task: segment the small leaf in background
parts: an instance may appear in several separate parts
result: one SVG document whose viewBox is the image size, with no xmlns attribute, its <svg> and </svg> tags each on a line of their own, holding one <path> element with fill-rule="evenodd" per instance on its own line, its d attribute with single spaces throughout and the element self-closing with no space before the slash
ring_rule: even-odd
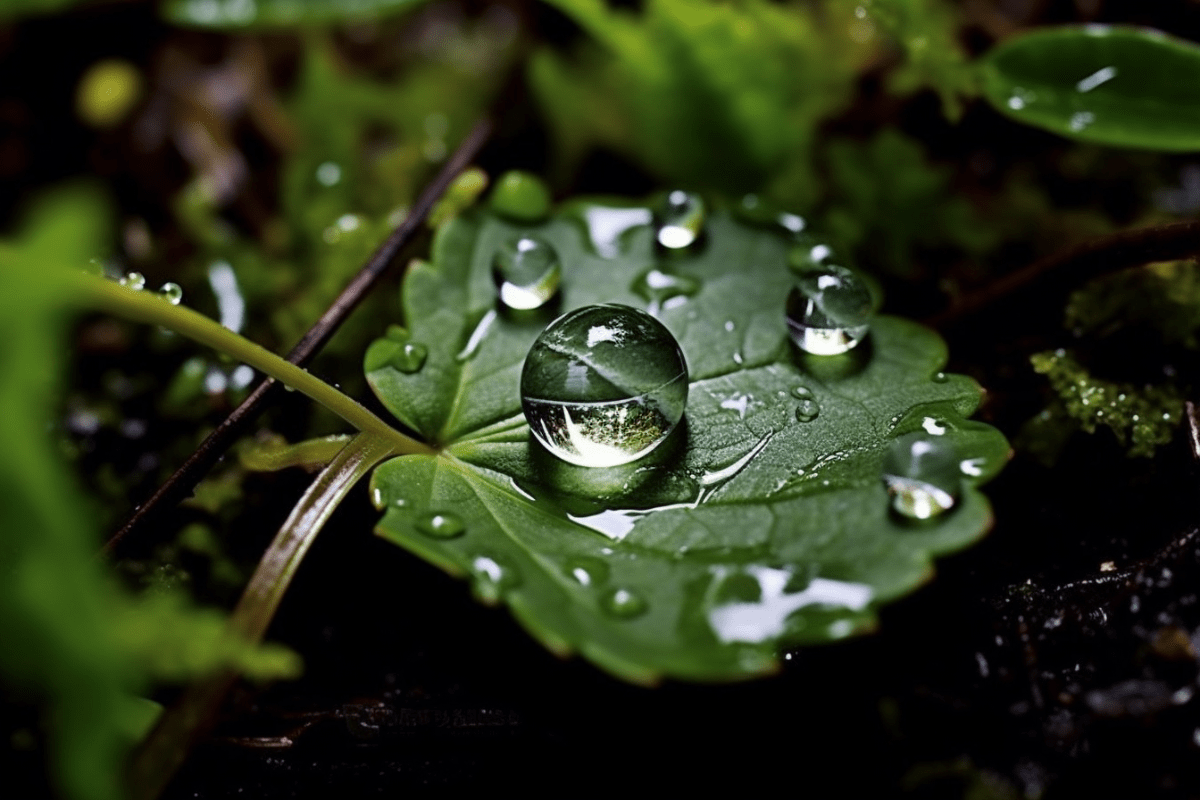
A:
<svg viewBox="0 0 1200 800">
<path fill-rule="evenodd" d="M 307 26 L 377 19 L 424 4 L 427 0 L 320 0 L 167 0 L 163 6 L 163 16 L 174 24 L 207 28 L 233 30 L 245 28 Z"/>
<path fill-rule="evenodd" d="M 957 36 L 959 25 L 955 6 L 940 0 L 861 0 L 856 7 L 856 13 L 862 20 L 876 23 L 902 47 L 905 57 L 903 65 L 888 77 L 888 86 L 894 93 L 907 94 L 928 87 L 938 92 L 945 115 L 952 120 L 961 118 L 963 101 L 978 94 L 977 77 Z"/>
<path fill-rule="evenodd" d="M 1012 37 L 986 54 L 982 61 L 985 98 L 998 110 L 1021 122 L 1076 140 L 1118 146 L 1177 152 L 1200 150 L 1200 46 L 1150 29 L 1115 26 L 1089 25 L 1041 29 Z"/>
<path fill-rule="evenodd" d="M 544 222 L 523 225 L 476 207 L 438 231 L 430 263 L 414 263 L 403 286 L 405 328 L 395 327 L 366 352 L 367 378 L 385 406 L 444 453 L 397 458 L 376 468 L 371 495 L 384 514 L 378 533 L 453 574 L 468 576 L 479 599 L 506 602 L 521 624 L 555 653 L 576 652 L 624 679 L 650 683 L 663 676 L 697 680 L 733 680 L 771 672 L 782 647 L 841 638 L 873 627 L 876 608 L 930 577 L 930 556 L 967 545 L 985 532 L 991 512 L 975 486 L 996 473 L 1006 460 L 1008 445 L 995 429 L 963 419 L 979 404 L 979 388 L 967 378 L 941 375 L 946 347 L 934 333 L 904 319 L 877 317 L 864 344 L 844 355 L 821 357 L 802 353 L 789 343 L 783 304 L 793 281 L 788 252 L 815 244 L 807 235 L 739 222 L 723 209 L 710 210 L 699 241 L 666 257 L 656 243 L 650 208 L 574 201 Z M 561 462 L 532 442 L 521 408 L 520 375 L 529 347 L 554 314 L 587 305 L 610 302 L 648 309 L 671 331 L 684 351 L 691 380 L 684 423 L 645 459 L 619 467 L 591 470 Z M 894 440 L 913 433 L 938 438 L 954 453 L 961 499 L 952 509 L 923 525 L 892 513 L 881 466 Z M 496 250 L 522 234 L 555 247 L 562 266 L 561 303 L 555 310 L 516 314 L 497 306 L 491 266 Z M 420 364 L 390 362 L 400 343 L 422 347 Z M 678 291 L 646 292 L 646 286 L 677 287 Z"/>
<path fill-rule="evenodd" d="M 811 150 L 818 122 L 842 109 L 852 96 L 855 71 L 871 51 L 869 45 L 848 40 L 841 32 L 855 18 L 849 5 L 818 9 L 806 4 L 783 5 L 755 0 L 734 4 L 695 0 L 648 0 L 637 14 L 594 0 L 553 0 L 552 4 L 581 26 L 592 39 L 571 60 L 549 47 L 537 51 L 530 62 L 529 81 L 558 144 L 559 169 L 570 170 L 592 147 L 603 146 L 625 155 L 659 178 L 684 185 L 711 186 L 731 193 L 767 189 L 775 198 L 802 205 L 812 202 Z"/>
</svg>

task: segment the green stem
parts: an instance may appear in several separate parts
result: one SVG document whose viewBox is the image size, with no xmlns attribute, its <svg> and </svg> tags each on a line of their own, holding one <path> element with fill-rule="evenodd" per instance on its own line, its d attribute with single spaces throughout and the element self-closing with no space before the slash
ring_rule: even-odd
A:
<svg viewBox="0 0 1200 800">
<path fill-rule="evenodd" d="M 137 322 L 158 325 L 216 349 L 257 369 L 312 398 L 364 433 L 370 433 L 390 443 L 397 454 L 434 453 L 432 448 L 397 431 L 354 400 L 313 375 L 208 318 L 184 306 L 175 306 L 151 292 L 134 290 L 110 281 L 81 273 L 71 273 L 76 295 L 89 307 Z"/>
<path fill-rule="evenodd" d="M 252 471 L 270 472 L 298 466 L 313 469 L 327 465 L 345 446 L 351 437 L 346 435 L 336 435 L 302 441 L 293 444 L 281 443 L 251 444 L 241 449 L 238 455 L 242 466 Z"/>
<path fill-rule="evenodd" d="M 258 565 L 230 618 L 229 634 L 247 642 L 260 642 L 299 565 L 318 533 L 350 489 L 377 464 L 395 453 L 391 443 L 365 431 L 354 437 L 315 479 L 282 526 Z M 210 726 L 221 702 L 237 678 L 234 672 L 226 671 L 189 685 L 175 705 L 166 712 L 134 755 L 129 771 L 134 800 L 152 800 L 160 794 L 184 760 L 190 747 Z"/>
</svg>

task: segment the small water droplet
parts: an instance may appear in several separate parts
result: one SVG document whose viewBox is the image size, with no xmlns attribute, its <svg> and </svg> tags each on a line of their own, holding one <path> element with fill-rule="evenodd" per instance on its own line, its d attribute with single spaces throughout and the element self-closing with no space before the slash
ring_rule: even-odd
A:
<svg viewBox="0 0 1200 800">
<path fill-rule="evenodd" d="M 460 518 L 451 512 L 430 512 L 420 517 L 415 523 L 416 529 L 424 535 L 437 539 L 451 539 L 461 535 L 466 531 L 466 526 Z"/>
<path fill-rule="evenodd" d="M 1093 113 L 1085 111 L 1073 113 L 1068 122 L 1070 130 L 1074 132 L 1080 132 L 1084 130 L 1095 122 L 1095 117 Z"/>
<path fill-rule="evenodd" d="M 1077 82 L 1076 87 L 1077 91 L 1081 93 L 1086 93 L 1091 91 L 1118 76 L 1116 66 L 1107 66 L 1092 73 Z"/>
<path fill-rule="evenodd" d="M 119 285 L 138 291 L 144 289 L 145 285 L 145 278 L 143 274 L 135 271 L 127 274 L 118 280 Z"/>
<path fill-rule="evenodd" d="M 587 467 L 608 467 L 628 463 L 644 456 L 664 441 L 683 416 L 688 390 L 688 374 L 683 354 L 671 333 L 649 314 L 627 306 L 604 304 L 579 308 L 555 320 L 539 336 L 527 356 L 521 378 L 522 407 L 534 437 L 552 454 L 571 463 Z"/>
<path fill-rule="evenodd" d="M 811 422 L 818 417 L 820 410 L 818 403 L 812 399 L 803 399 L 797 406 L 795 412 L 795 416 L 798 421 L 802 423 L 806 423 Z"/>
<path fill-rule="evenodd" d="M 631 290 L 648 302 L 648 311 L 652 314 L 656 314 L 661 310 L 675 307 L 697 293 L 702 285 L 698 279 L 666 272 L 656 269 L 650 269 L 638 275 L 631 286 Z"/>
<path fill-rule="evenodd" d="M 851 270 L 835 265 L 827 264 L 800 269 L 796 284 L 787 298 L 786 315 L 790 335 L 799 348 L 807 352 L 819 355 L 831 355 L 843 353 L 858 345 L 867 334 L 871 312 L 871 298 L 866 286 Z"/>
<path fill-rule="evenodd" d="M 563 571 L 582 586 L 587 587 L 598 587 L 606 582 L 610 573 L 609 565 L 599 558 L 585 556 L 578 556 L 568 560 Z"/>
<path fill-rule="evenodd" d="M 933 438 L 920 431 L 897 438 L 891 445 L 883 463 L 883 477 L 892 498 L 892 508 L 903 517 L 924 520 L 946 512 L 954 506 L 959 495 L 962 478 L 959 458 L 955 448 L 943 439 Z"/>
<path fill-rule="evenodd" d="M 748 409 L 753 399 L 751 395 L 745 394 L 738 394 L 723 400 L 720 404 L 721 408 L 734 411 L 738 414 L 739 419 L 744 419 Z"/>
<path fill-rule="evenodd" d="M 705 221 L 705 204 L 698 195 L 680 190 L 675 190 L 668 193 L 657 217 L 657 241 L 664 247 L 671 249 L 682 249 L 690 246 L 700 237 Z"/>
<path fill-rule="evenodd" d="M 319 165 L 316 170 L 315 175 L 317 182 L 323 186 L 330 187 L 337 185 L 342 180 L 342 169 L 336 162 L 328 161 Z"/>
<path fill-rule="evenodd" d="M 833 250 L 826 244 L 814 244 L 809 240 L 802 245 L 792 248 L 788 256 L 788 265 L 794 272 L 802 274 L 806 271 L 823 266 L 833 258 Z"/>
<path fill-rule="evenodd" d="M 558 253 L 553 246 L 541 239 L 530 236 L 524 236 L 507 242 L 500 246 L 493 257 L 492 272 L 494 282 L 498 290 L 500 301 L 509 308 L 519 310 L 529 310 L 539 308 L 548 302 L 558 293 L 561 280 L 561 268 Z"/>
<path fill-rule="evenodd" d="M 623 588 L 618 588 L 605 594 L 602 600 L 602 608 L 611 615 L 627 619 L 642 615 L 648 608 L 646 601 L 639 595 L 630 590 Z"/>
<path fill-rule="evenodd" d="M 936 383 L 944 383 L 948 381 L 948 376 L 943 372 L 939 371 L 933 375 L 932 380 Z"/>
<path fill-rule="evenodd" d="M 481 598 L 487 602 L 493 602 L 499 599 L 502 593 L 519 585 L 521 581 L 519 573 L 512 567 L 505 564 L 493 557 L 481 555 L 474 558 L 471 565 L 472 572 L 477 576 L 475 588 Z"/>
<path fill-rule="evenodd" d="M 421 344 L 394 336 L 390 330 L 387 338 L 374 341 L 368 348 L 364 361 L 365 370 L 369 372 L 388 367 L 410 374 L 419 371 L 424 364 L 428 354 L 427 348 Z M 408 332 L 398 329 L 406 338 Z"/>
<path fill-rule="evenodd" d="M 172 282 L 166 282 L 158 291 L 158 295 L 173 305 L 179 305 L 182 300 L 183 294 L 183 289 L 179 284 Z"/>
</svg>

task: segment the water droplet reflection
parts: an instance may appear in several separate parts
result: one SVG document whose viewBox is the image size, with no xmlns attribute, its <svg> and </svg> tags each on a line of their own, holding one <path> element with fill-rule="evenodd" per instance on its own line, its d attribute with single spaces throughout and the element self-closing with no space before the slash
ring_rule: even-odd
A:
<svg viewBox="0 0 1200 800">
<path fill-rule="evenodd" d="M 892 509 L 905 518 L 923 520 L 942 514 L 955 506 L 961 488 L 962 472 L 956 449 L 942 438 L 932 438 L 921 431 L 897 438 L 891 445 L 883 463 L 883 479 L 892 498 Z"/>
<path fill-rule="evenodd" d="M 529 310 L 539 308 L 551 300 L 558 292 L 561 279 L 561 269 L 558 253 L 552 245 L 536 237 L 526 236 L 505 243 L 497 249 L 493 259 L 492 274 L 502 303 L 509 308 L 519 310 Z"/>
<path fill-rule="evenodd" d="M 703 229 L 705 218 L 705 203 L 698 195 L 678 190 L 669 192 L 658 215 L 657 240 L 663 247 L 670 249 L 682 249 L 691 246 L 699 237 Z"/>
<path fill-rule="evenodd" d="M 683 354 L 671 333 L 649 314 L 626 306 L 603 304 L 576 309 L 554 321 L 537 338 L 526 359 L 521 378 L 522 407 L 533 434 L 548 451 L 567 462 L 587 467 L 611 467 L 641 458 L 663 442 L 682 418 L 688 391 L 687 369 Z"/>
<path fill-rule="evenodd" d="M 871 312 L 871 298 L 866 286 L 851 270 L 835 265 L 828 264 L 800 269 L 796 283 L 788 297 L 786 307 L 786 318 L 790 334 L 796 345 L 806 352 L 818 355 L 833 355 L 846 352 L 858 345 L 867 334 Z"/>
</svg>

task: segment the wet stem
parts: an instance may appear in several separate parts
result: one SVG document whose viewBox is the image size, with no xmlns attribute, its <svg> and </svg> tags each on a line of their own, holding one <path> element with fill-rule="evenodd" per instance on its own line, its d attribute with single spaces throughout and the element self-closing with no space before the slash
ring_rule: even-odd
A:
<svg viewBox="0 0 1200 800">
<path fill-rule="evenodd" d="M 436 452 L 427 445 L 397 431 L 356 401 L 299 367 L 189 308 L 174 305 L 155 294 L 125 287 L 105 279 L 79 273 L 71 275 L 76 300 L 86 307 L 125 318 L 131 321 L 157 325 L 211 347 L 260 371 L 315 400 L 359 430 L 389 444 L 394 454 L 431 454 Z"/>
<path fill-rule="evenodd" d="M 248 643 L 260 642 L 302 559 L 326 521 L 354 485 L 380 462 L 395 455 L 434 454 L 434 449 L 395 430 L 351 398 L 311 374 L 189 308 L 173 305 L 164 298 L 82 273 L 70 273 L 71 296 L 79 305 L 137 322 L 158 325 L 216 349 L 255 368 L 316 400 L 361 431 L 342 446 L 319 474 L 292 511 L 263 556 L 231 616 L 227 634 Z M 130 772 L 132 795 L 140 800 L 151 800 L 160 794 L 185 758 L 192 744 L 208 729 L 223 698 L 236 679 L 236 673 L 227 670 L 189 685 L 174 706 L 167 711 L 134 754 Z"/>
<path fill-rule="evenodd" d="M 352 487 L 375 466 L 395 453 L 391 443 L 365 431 L 352 438 L 319 474 L 281 527 L 257 567 L 230 618 L 229 634 L 251 644 L 261 641 L 273 616 L 299 565 L 320 530 Z M 136 800 L 152 800 L 160 794 L 184 760 L 191 746 L 208 729 L 223 698 L 236 679 L 234 671 L 224 671 L 189 685 L 174 706 L 167 710 L 134 754 L 130 771 L 132 795 Z"/>
</svg>

